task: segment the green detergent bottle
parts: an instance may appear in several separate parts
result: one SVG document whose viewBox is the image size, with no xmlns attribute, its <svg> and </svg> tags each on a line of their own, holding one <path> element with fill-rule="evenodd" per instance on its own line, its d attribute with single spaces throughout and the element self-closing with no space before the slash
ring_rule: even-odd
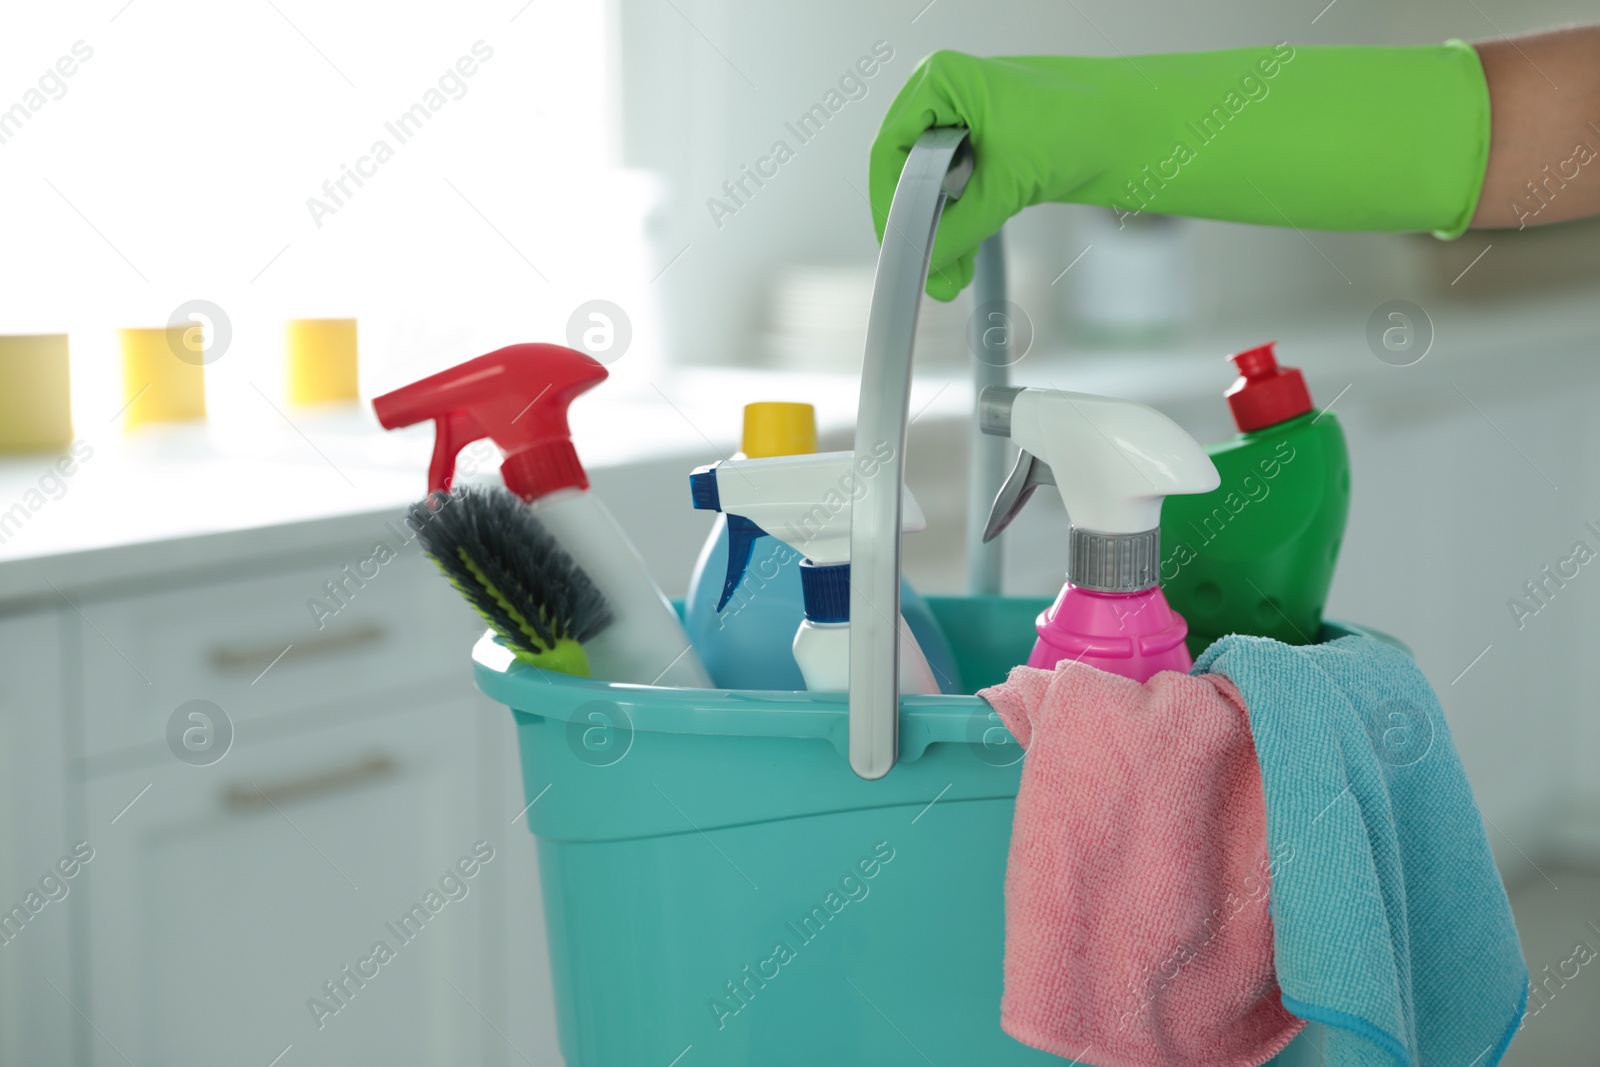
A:
<svg viewBox="0 0 1600 1067">
<path fill-rule="evenodd" d="M 1160 578 L 1167 600 L 1189 622 L 1188 648 L 1196 657 L 1217 638 L 1233 633 L 1265 636 L 1295 645 L 1315 642 L 1347 520 L 1350 486 L 1348 455 L 1343 432 L 1334 414 L 1315 411 L 1300 370 L 1277 366 L 1272 342 L 1231 356 L 1241 375 L 1226 394 L 1240 434 L 1208 450 L 1222 481 L 1211 493 L 1168 497 L 1162 507 Z"/>
</svg>

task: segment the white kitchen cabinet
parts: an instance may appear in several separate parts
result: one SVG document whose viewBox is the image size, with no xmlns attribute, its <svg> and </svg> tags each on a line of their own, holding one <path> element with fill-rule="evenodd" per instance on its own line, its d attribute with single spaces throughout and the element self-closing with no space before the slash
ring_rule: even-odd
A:
<svg viewBox="0 0 1600 1067">
<path fill-rule="evenodd" d="M 292 1044 L 294 1065 L 479 1063 L 484 1029 L 474 1007 L 483 997 L 482 943 L 498 924 L 487 885 L 504 878 L 508 834 L 484 835 L 475 701 L 463 698 L 252 743 L 246 731 L 219 763 L 197 767 L 172 759 L 94 779 L 87 786 L 87 822 L 96 857 L 80 877 L 88 900 L 90 960 L 86 1009 L 96 1022 L 91 1064 L 195 1065 L 240 1062 L 266 1064 Z M 387 944 L 394 958 L 363 965 L 379 941 Z M 323 983 L 344 982 L 343 1000 L 330 996 Z M 475 874 L 450 873 L 464 857 Z"/>
<path fill-rule="evenodd" d="M 68 1001 L 72 988 L 72 920 L 85 901 L 78 879 L 62 879 L 57 865 L 74 845 L 64 754 L 67 725 L 63 717 L 62 617 L 55 611 L 41 610 L 0 620 L 0 827 L 0 972 L 0 1064 L 65 1064 L 75 1062 L 74 1038 L 79 1024 Z"/>
<path fill-rule="evenodd" d="M 406 546 L 319 628 L 305 604 L 367 555 L 384 516 L 352 516 L 318 550 L 274 556 L 272 546 L 309 535 L 300 529 L 250 531 L 236 539 L 236 559 L 210 545 L 206 568 L 129 569 L 111 583 L 78 582 L 78 565 L 56 568 L 44 596 L 1 604 L 0 693 L 0 906 L 19 902 L 81 840 L 93 854 L 54 900 L 0 945 L 0 1065 L 144 1065 L 283 1064 L 557 1063 L 533 842 L 525 825 L 511 714 L 475 692 L 468 657 L 482 624 L 412 544 Z M 166 728 L 175 708 L 206 700 L 214 732 L 224 715 L 233 735 L 222 758 L 197 766 L 174 755 Z M 373 959 L 380 940 L 391 956 Z"/>
<path fill-rule="evenodd" d="M 166 721 L 177 706 L 197 697 L 218 703 L 241 725 L 388 690 L 404 698 L 407 687 L 467 676 L 460 641 L 474 633 L 471 613 L 415 545 L 406 546 L 388 563 L 366 567 L 367 579 L 353 569 L 372 550 L 369 544 L 317 563 L 201 584 L 158 589 L 83 604 L 83 689 L 86 755 L 93 758 L 124 749 L 163 747 Z M 306 604 L 314 601 L 329 609 L 318 619 Z M 399 539 L 375 522 L 393 544 Z M 333 582 L 343 600 L 327 592 Z"/>
</svg>

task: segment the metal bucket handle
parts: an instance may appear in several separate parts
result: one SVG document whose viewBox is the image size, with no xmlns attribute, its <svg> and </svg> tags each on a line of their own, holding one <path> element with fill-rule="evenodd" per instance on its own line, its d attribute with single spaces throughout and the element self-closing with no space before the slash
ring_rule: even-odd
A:
<svg viewBox="0 0 1600 1067">
<path fill-rule="evenodd" d="M 908 154 L 890 208 L 877 264 L 866 337 L 855 443 L 857 485 L 852 493 L 849 730 L 849 760 L 856 775 L 871 780 L 885 776 L 897 760 L 899 715 L 900 529 L 914 334 L 939 219 L 947 203 L 960 197 L 973 171 L 973 155 L 966 128 L 934 127 L 921 136 Z M 993 487 L 1004 473 L 1005 441 L 989 437 L 996 445 L 973 443 L 972 496 L 976 515 L 986 514 Z M 973 289 L 981 307 L 1003 302 L 1006 283 L 999 235 L 985 241 L 978 258 Z M 981 547 L 969 530 L 968 575 L 976 593 L 998 593 L 998 546 Z M 974 402 L 983 385 L 1004 384 L 1006 360 L 978 352 Z"/>
</svg>

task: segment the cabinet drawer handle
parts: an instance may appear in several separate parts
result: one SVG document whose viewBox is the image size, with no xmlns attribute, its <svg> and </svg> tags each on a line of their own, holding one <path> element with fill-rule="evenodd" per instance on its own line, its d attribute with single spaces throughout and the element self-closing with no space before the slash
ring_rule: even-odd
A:
<svg viewBox="0 0 1600 1067">
<path fill-rule="evenodd" d="M 235 814 L 253 814 L 271 808 L 305 801 L 355 789 L 392 777 L 399 769 L 397 761 L 387 754 L 379 753 L 365 756 L 345 765 L 263 785 L 253 783 L 234 783 L 222 789 L 223 806 Z"/>
<path fill-rule="evenodd" d="M 280 644 L 248 646 L 214 646 L 206 657 L 216 672 L 257 675 L 282 658 L 297 661 L 310 657 L 337 655 L 383 642 L 388 636 L 386 628 L 374 623 L 363 623 L 344 629 Z M 286 647 L 293 650 L 285 655 Z"/>
</svg>

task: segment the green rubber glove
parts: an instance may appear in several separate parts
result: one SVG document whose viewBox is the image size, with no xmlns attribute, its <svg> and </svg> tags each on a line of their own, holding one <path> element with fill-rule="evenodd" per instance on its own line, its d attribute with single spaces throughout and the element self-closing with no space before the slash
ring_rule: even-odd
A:
<svg viewBox="0 0 1600 1067">
<path fill-rule="evenodd" d="M 1124 214 L 1144 212 L 1320 230 L 1431 231 L 1442 237 L 1457 236 L 1471 219 L 1487 165 L 1490 99 L 1477 52 L 1461 41 L 1426 47 L 1275 47 L 1115 58 L 1055 56 L 980 58 L 941 50 L 923 60 L 891 105 L 870 153 L 870 195 L 880 243 L 896 182 L 912 144 L 931 125 L 962 125 L 969 128 L 977 166 L 963 196 L 946 210 L 937 236 L 927 292 L 949 301 L 972 279 L 976 247 L 1025 206 L 1052 201 L 1102 205 Z"/>
</svg>

